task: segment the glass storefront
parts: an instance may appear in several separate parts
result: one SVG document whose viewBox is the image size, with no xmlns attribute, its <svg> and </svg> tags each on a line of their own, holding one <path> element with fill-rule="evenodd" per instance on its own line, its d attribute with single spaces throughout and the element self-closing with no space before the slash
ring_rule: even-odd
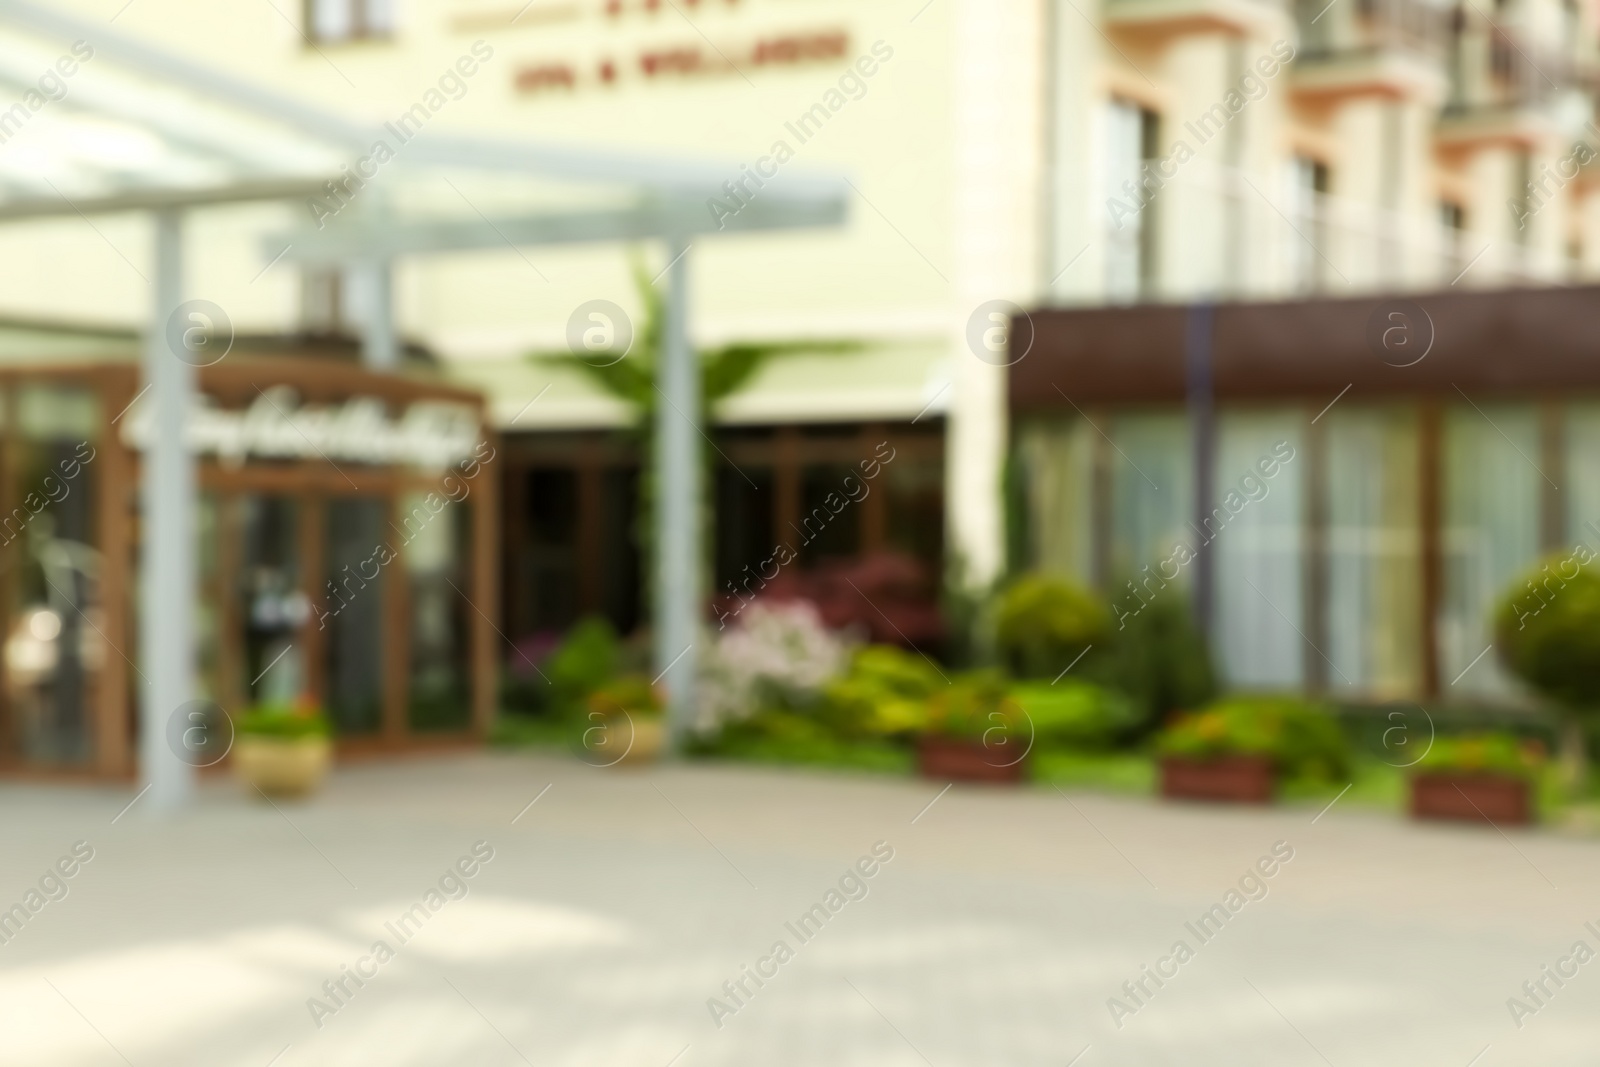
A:
<svg viewBox="0 0 1600 1067">
<path fill-rule="evenodd" d="M 1204 531 L 1211 552 L 1212 598 L 1207 626 L 1216 663 L 1231 685 L 1257 689 L 1320 688 L 1355 699 L 1391 699 L 1447 690 L 1456 698 L 1508 699 L 1517 696 L 1488 649 L 1493 605 L 1543 552 L 1581 540 L 1600 550 L 1600 404 L 1443 405 L 1429 430 L 1419 404 L 1402 402 L 1362 405 L 1348 401 L 1324 416 L 1300 406 L 1224 408 L 1217 413 L 1211 477 L 1215 502 Z M 1128 585 L 1171 556 L 1173 544 L 1200 541 L 1193 498 L 1193 454 L 1188 420 L 1181 410 L 1130 409 L 1095 413 L 1019 419 L 1016 432 L 1025 564 L 1096 584 L 1112 599 L 1133 596 Z M 1171 584 L 1192 593 L 1195 564 L 1186 564 Z M 1278 457 L 1271 477 L 1258 476 L 1262 457 Z M 1429 499 L 1438 524 L 1427 530 Z"/>
<path fill-rule="evenodd" d="M 493 637 L 495 565 L 479 532 L 491 526 L 498 484 L 473 397 L 442 386 L 295 361 L 230 361 L 200 374 L 206 405 L 196 414 L 196 693 L 235 715 L 263 705 L 308 704 L 325 708 L 343 748 L 482 736 L 493 708 L 494 682 L 485 646 Z M 72 769 L 120 776 L 133 767 L 143 691 L 137 623 L 140 522 L 138 373 L 131 363 L 45 373 L 0 370 L 0 597 L 7 625 L 0 665 L 0 768 Z M 327 434 L 318 445 L 287 423 L 303 392 L 309 396 L 303 429 Z M 261 401 L 256 382 L 272 382 L 270 403 Z"/>
<path fill-rule="evenodd" d="M 106 651 L 95 624 L 101 613 L 96 522 L 97 471 L 94 464 L 101 414 L 97 396 L 89 389 L 42 384 L 21 386 L 4 394 L 3 458 L 0 462 L 0 585 L 6 606 L 7 625 L 4 660 L 6 747 L 12 759 L 49 767 L 83 765 L 92 754 L 92 705 Z"/>
</svg>

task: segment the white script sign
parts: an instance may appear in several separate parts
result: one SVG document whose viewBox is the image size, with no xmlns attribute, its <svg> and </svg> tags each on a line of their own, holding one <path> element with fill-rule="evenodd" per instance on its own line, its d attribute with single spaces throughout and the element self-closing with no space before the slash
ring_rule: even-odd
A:
<svg viewBox="0 0 1600 1067">
<path fill-rule="evenodd" d="M 473 410 L 456 402 L 430 401 L 413 402 L 396 420 L 389 417 L 382 400 L 361 396 L 332 407 L 300 407 L 294 389 L 280 385 L 265 390 L 243 411 L 219 409 L 204 395 L 190 414 L 186 431 L 187 444 L 196 455 L 212 455 L 233 466 L 249 458 L 278 459 L 311 459 L 385 465 L 410 465 L 438 470 L 472 457 L 479 440 L 479 423 Z M 123 443 L 142 450 L 150 440 L 155 408 L 143 397 L 123 422 Z"/>
</svg>

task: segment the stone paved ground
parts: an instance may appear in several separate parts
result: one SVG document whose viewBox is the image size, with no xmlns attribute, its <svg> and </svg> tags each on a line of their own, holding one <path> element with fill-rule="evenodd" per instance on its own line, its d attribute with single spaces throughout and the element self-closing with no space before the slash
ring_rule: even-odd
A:
<svg viewBox="0 0 1600 1067">
<path fill-rule="evenodd" d="M 1337 806 L 1313 825 L 1316 807 L 1245 811 L 1033 790 L 950 789 L 922 782 L 694 766 L 625 773 L 525 755 L 473 755 L 343 768 L 316 802 L 273 809 L 213 780 L 191 813 L 157 822 L 137 804 L 113 825 L 132 790 L 12 784 L 0 788 L 0 907 L 10 907 L 81 839 L 95 854 L 0 952 L 0 1064 L 31 1067 L 537 1064 L 541 1067 L 1045 1065 L 1257 1065 L 1560 1067 L 1600 1063 L 1600 962 L 1582 967 L 1517 1029 L 1505 1001 L 1581 939 L 1600 947 L 1583 922 L 1600 919 L 1600 842 L 1545 833 L 1425 827 Z M 1281 840 L 1294 854 L 1207 944 L 1186 929 Z M 806 942 L 787 929 L 881 840 L 894 856 Z M 1117 1029 L 1106 1001 L 1182 939 L 1194 954 Z M 794 953 L 717 1026 L 706 1002 L 762 959 L 782 939 Z M 429 913 L 424 895 L 480 839 L 494 850 L 456 899 Z M 373 975 L 317 1026 L 306 1000 L 357 964 Z M 385 928 L 420 900 L 427 917 L 404 943 Z M 379 938 L 395 949 L 392 960 L 363 962 Z"/>
</svg>

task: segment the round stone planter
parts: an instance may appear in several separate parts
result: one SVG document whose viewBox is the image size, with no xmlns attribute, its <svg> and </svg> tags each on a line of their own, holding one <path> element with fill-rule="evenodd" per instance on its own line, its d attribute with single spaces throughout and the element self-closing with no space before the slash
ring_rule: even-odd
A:
<svg viewBox="0 0 1600 1067">
<path fill-rule="evenodd" d="M 1026 777 L 1026 758 L 1006 760 L 1010 754 L 1003 748 L 988 748 L 978 741 L 933 735 L 925 735 L 919 739 L 917 751 L 919 773 L 924 777 L 947 781 L 955 780 L 976 782 L 1017 783 Z"/>
<path fill-rule="evenodd" d="M 1233 755 L 1204 760 L 1196 760 L 1172 756 L 1164 757 L 1161 764 L 1161 795 L 1166 798 L 1264 804 L 1273 801 L 1277 776 L 1272 762 L 1268 757 L 1248 755 Z"/>
<path fill-rule="evenodd" d="M 1525 825 L 1535 821 L 1530 783 L 1523 779 L 1505 775 L 1449 772 L 1415 773 L 1410 780 L 1412 817 L 1418 819 L 1438 819 L 1480 822 L 1487 820 L 1495 824 Z"/>
<path fill-rule="evenodd" d="M 269 796 L 304 796 L 316 790 L 325 778 L 331 763 L 332 742 L 326 737 L 286 738 L 242 734 L 237 737 L 231 753 L 231 758 L 238 776 L 252 794 L 257 790 Z"/>
<path fill-rule="evenodd" d="M 666 744 L 666 728 L 662 717 L 633 714 L 625 716 L 615 715 L 606 718 L 604 729 L 597 731 L 598 737 L 586 739 L 585 745 L 589 753 L 585 760 L 597 766 L 613 766 L 632 767 L 651 763 L 659 759 Z"/>
</svg>

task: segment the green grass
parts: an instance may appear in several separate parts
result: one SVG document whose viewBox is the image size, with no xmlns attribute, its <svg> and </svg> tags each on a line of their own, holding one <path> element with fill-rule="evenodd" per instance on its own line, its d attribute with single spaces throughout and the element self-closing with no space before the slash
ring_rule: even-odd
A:
<svg viewBox="0 0 1600 1067">
<path fill-rule="evenodd" d="M 1031 780 L 1038 784 L 1127 793 L 1149 794 L 1155 791 L 1158 776 L 1156 762 L 1149 754 L 1134 752 L 1089 752 L 1057 749 L 1036 751 L 1031 756 Z"/>
<path fill-rule="evenodd" d="M 1337 781 L 1301 779 L 1281 780 L 1278 795 L 1281 801 L 1306 805 L 1325 805 L 1339 796 L 1340 806 L 1348 805 L 1395 811 L 1403 811 L 1407 795 L 1406 772 L 1377 760 L 1357 756 L 1354 761 L 1351 776 Z M 1349 790 L 1340 796 L 1348 784 Z"/>
<path fill-rule="evenodd" d="M 746 738 L 734 740 L 726 739 L 713 751 L 703 753 L 701 758 L 723 760 L 742 760 L 750 762 L 874 771 L 898 775 L 908 775 L 913 767 L 913 755 L 907 748 L 886 742 L 854 741 L 819 737 L 799 739 Z"/>
<path fill-rule="evenodd" d="M 822 736 L 794 738 L 723 738 L 714 750 L 694 752 L 695 759 L 858 771 L 903 777 L 915 772 L 915 753 L 910 747 L 885 741 L 845 740 Z M 1153 795 L 1158 791 L 1159 773 L 1157 758 L 1146 752 L 1095 752 L 1060 749 L 1036 749 L 1030 756 L 1030 780 L 1037 785 L 1136 795 Z M 1279 802 L 1318 809 L 1339 797 L 1339 806 L 1404 814 L 1408 808 L 1410 772 L 1369 756 L 1356 756 L 1350 778 L 1338 781 L 1288 780 L 1280 783 Z M 577 752 L 583 726 L 564 718 L 503 714 L 496 720 L 490 743 L 504 747 L 527 747 Z M 1553 772 L 1540 776 L 1536 799 L 1539 821 L 1548 824 L 1567 823 L 1600 829 L 1600 771 L 1597 767 L 1590 796 L 1569 797 Z"/>
<path fill-rule="evenodd" d="M 906 748 L 886 742 L 850 741 L 818 737 L 798 739 L 724 739 L 712 750 L 700 749 L 690 753 L 696 759 L 745 761 L 757 763 L 841 768 L 904 775 L 912 770 L 913 756 Z M 506 713 L 497 718 L 489 740 L 498 747 L 552 749 L 567 752 L 579 751 L 586 724 L 561 717 L 538 717 Z"/>
</svg>

